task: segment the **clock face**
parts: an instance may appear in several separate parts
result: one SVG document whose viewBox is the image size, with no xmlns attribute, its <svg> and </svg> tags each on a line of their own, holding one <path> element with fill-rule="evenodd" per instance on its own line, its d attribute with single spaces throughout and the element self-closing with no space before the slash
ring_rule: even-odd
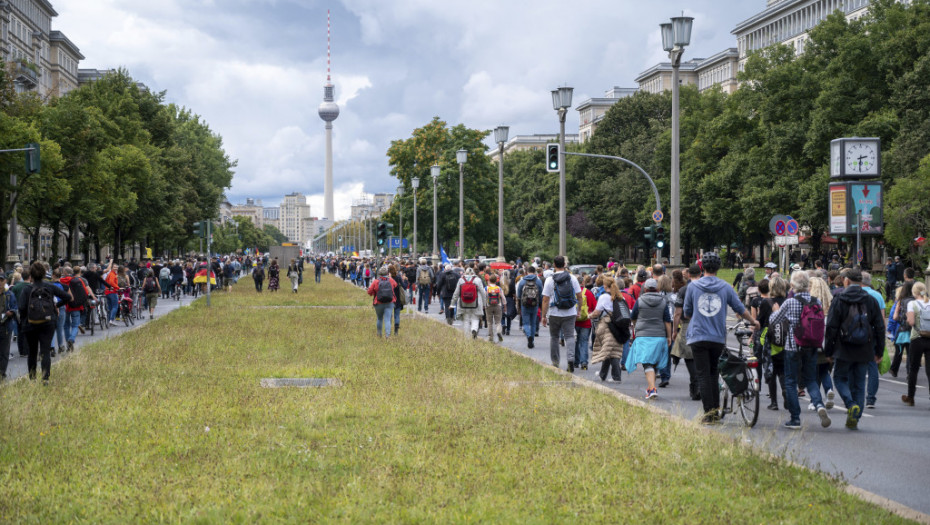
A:
<svg viewBox="0 0 930 525">
<path fill-rule="evenodd" d="M 874 143 L 870 142 L 864 142 L 850 141 L 846 143 L 845 152 L 845 171 L 847 175 L 873 175 L 877 174 L 878 164 L 876 149 Z"/>
</svg>

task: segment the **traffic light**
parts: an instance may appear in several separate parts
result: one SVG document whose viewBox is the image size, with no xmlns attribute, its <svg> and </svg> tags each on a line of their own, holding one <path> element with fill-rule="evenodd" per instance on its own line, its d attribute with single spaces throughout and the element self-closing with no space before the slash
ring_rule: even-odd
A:
<svg viewBox="0 0 930 525">
<path fill-rule="evenodd" d="M 644 228 L 643 232 L 644 238 L 644 245 L 651 247 L 655 244 L 656 240 L 656 234 L 655 229 L 656 227 L 651 225 Z"/>
<path fill-rule="evenodd" d="M 556 143 L 554 144 L 547 144 L 546 149 L 546 172 L 560 172 L 560 164 L 561 160 L 560 149 L 560 145 Z"/>
<path fill-rule="evenodd" d="M 204 226 L 204 221 L 199 221 L 194 224 L 193 234 L 202 238 L 205 237 L 206 228 Z"/>
<path fill-rule="evenodd" d="M 665 245 L 665 230 L 663 225 L 659 224 L 653 226 L 655 234 L 655 245 L 657 249 L 662 250 Z"/>
<path fill-rule="evenodd" d="M 393 224 L 391 223 L 386 223 L 385 221 L 386 234 L 386 238 L 388 238 L 388 239 L 394 235 Z"/>
<path fill-rule="evenodd" d="M 40 169 L 40 145 L 37 143 L 30 143 L 25 146 L 30 149 L 26 152 L 25 159 L 26 169 L 27 173 L 37 173 Z"/>
<path fill-rule="evenodd" d="M 385 246 L 387 239 L 387 223 L 383 222 L 377 222 L 377 246 Z"/>
</svg>

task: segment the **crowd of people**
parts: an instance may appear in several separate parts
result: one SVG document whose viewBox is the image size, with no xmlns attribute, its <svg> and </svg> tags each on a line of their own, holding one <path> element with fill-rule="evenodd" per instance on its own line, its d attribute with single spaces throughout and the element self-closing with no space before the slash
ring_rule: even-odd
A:
<svg viewBox="0 0 930 525">
<path fill-rule="evenodd" d="M 477 339 L 484 328 L 489 341 L 503 341 L 517 321 L 529 348 L 533 348 L 540 329 L 548 329 L 551 364 L 558 367 L 564 350 L 568 372 L 600 363 L 599 379 L 621 382 L 621 373 L 643 369 L 646 399 L 653 399 L 670 382 L 672 367 L 684 361 L 688 376 L 690 398 L 703 404 L 703 423 L 714 424 L 721 419 L 718 361 L 726 350 L 730 313 L 752 328 L 751 351 L 761 364 L 770 410 L 787 409 L 786 429 L 800 429 L 801 398 L 809 399 L 808 408 L 825 428 L 832 424 L 828 412 L 838 396 L 846 406 L 846 428 L 857 429 L 863 410 L 876 407 L 881 361 L 890 361 L 890 373 L 897 377 L 906 354 L 908 391 L 901 402 L 912 407 L 921 360 L 930 350 L 930 310 L 926 285 L 914 281 L 914 270 L 901 268 L 901 278 L 890 290 L 894 297 L 886 316 L 886 304 L 880 292 L 871 288 L 872 275 L 856 267 L 845 267 L 817 260 L 811 270 L 793 264 L 789 274 L 782 277 L 774 263 L 741 271 L 733 285 L 717 277 L 722 261 L 715 252 L 707 252 L 691 267 L 667 272 L 663 264 L 630 269 L 612 260 L 588 274 L 572 275 L 563 256 L 548 262 L 489 263 L 477 260 L 440 264 L 421 260 L 327 259 L 321 264 L 330 272 L 367 290 L 375 309 L 377 336 L 396 335 L 400 327 L 400 311 L 406 306 L 427 313 L 434 302 L 449 324 L 460 318 L 464 335 Z M 893 356 L 884 356 L 887 339 L 894 348 Z"/>
</svg>

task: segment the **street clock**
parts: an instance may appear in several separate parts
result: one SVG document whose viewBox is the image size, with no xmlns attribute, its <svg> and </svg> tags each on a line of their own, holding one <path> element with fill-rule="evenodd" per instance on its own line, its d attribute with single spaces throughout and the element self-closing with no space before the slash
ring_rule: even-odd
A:
<svg viewBox="0 0 930 525">
<path fill-rule="evenodd" d="M 880 138 L 867 138 L 851 137 L 831 140 L 831 178 L 847 178 L 854 179 L 880 177 Z"/>
</svg>

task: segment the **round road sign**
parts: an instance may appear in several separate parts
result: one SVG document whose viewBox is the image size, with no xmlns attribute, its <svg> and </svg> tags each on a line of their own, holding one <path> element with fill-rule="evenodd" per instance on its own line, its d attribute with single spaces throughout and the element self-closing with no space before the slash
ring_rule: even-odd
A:
<svg viewBox="0 0 930 525">
<path fill-rule="evenodd" d="M 861 249 L 857 251 L 857 262 L 861 263 L 864 258 L 864 255 L 862 250 Z"/>
<path fill-rule="evenodd" d="M 653 220 L 657 223 L 661 223 L 664 217 L 663 212 L 660 210 L 655 210 L 652 215 Z"/>
<path fill-rule="evenodd" d="M 785 227 L 787 235 L 792 236 L 798 234 L 799 226 L 796 220 L 792 219 L 786 222 Z"/>
<path fill-rule="evenodd" d="M 775 222 L 775 231 L 776 235 L 781 236 L 785 236 L 786 224 L 784 221 L 779 220 Z"/>
</svg>

